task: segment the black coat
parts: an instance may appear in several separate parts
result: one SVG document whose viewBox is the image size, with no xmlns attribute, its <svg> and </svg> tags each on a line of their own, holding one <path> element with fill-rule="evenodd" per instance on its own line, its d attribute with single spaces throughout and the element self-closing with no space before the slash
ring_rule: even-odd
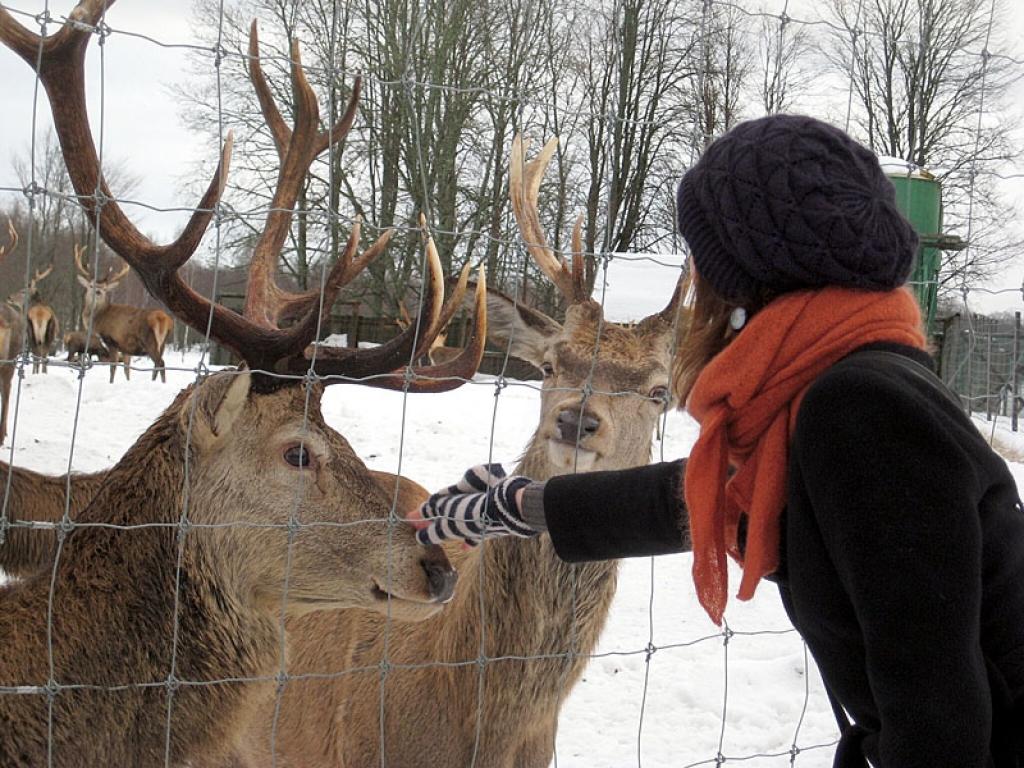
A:
<svg viewBox="0 0 1024 768">
<path fill-rule="evenodd" d="M 864 358 L 839 363 L 812 383 L 800 408 L 790 450 L 787 506 L 783 521 L 781 564 L 775 575 L 786 611 L 810 647 L 825 681 L 855 721 L 837 751 L 836 766 L 862 766 L 864 755 L 878 768 L 949 767 L 1024 768 L 1024 516 L 1012 475 L 963 413 L 938 390 L 936 381 L 890 361 Z M 690 549 L 680 487 L 683 461 L 630 470 L 553 478 L 544 487 L 544 512 L 557 553 L 568 561 L 682 552 Z M 927 354 L 889 344 L 890 349 L 928 364 Z"/>
</svg>

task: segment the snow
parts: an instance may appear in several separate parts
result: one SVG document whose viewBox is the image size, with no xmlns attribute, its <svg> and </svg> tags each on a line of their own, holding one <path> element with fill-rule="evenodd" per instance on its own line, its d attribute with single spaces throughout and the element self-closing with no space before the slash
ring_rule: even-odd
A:
<svg viewBox="0 0 1024 768">
<path fill-rule="evenodd" d="M 817 672 L 783 612 L 774 587 L 765 583 L 750 603 L 731 601 L 726 618 L 732 634 L 728 639 L 707 619 L 695 600 L 689 576 L 689 555 L 624 561 L 610 620 L 582 681 L 573 689 L 561 714 L 557 747 L 557 768 L 673 767 L 714 763 L 718 755 L 753 766 L 787 766 L 794 741 L 799 750 L 793 763 L 801 768 L 830 767 L 836 727 Z M 512 466 L 531 435 L 537 416 L 539 396 L 535 384 L 513 381 L 495 398 L 494 379 L 481 376 L 453 393 L 409 395 L 403 410 L 403 394 L 357 386 L 340 385 L 328 388 L 321 407 L 327 422 L 344 434 L 370 467 L 403 473 L 431 489 L 450 483 L 468 466 L 490 459 Z M 28 375 L 16 384 L 18 396 L 14 459 L 17 464 L 54 474 L 68 470 L 70 442 L 75 435 L 71 467 L 86 472 L 110 466 L 194 376 L 197 353 L 168 353 L 168 384 L 150 382 L 148 371 L 136 370 L 128 383 L 119 371 L 115 384 L 108 384 L 105 366 L 91 369 L 79 385 L 77 371 L 51 366 L 49 375 Z M 685 456 L 697 434 L 695 424 L 681 413 L 671 413 L 663 442 L 655 443 L 655 457 Z M 1000 426 L 1007 442 L 1024 445 L 1024 440 Z M 1010 464 L 1020 482 L 1024 481 L 1024 465 Z M 5 444 L 2 458 L 11 458 Z"/>
</svg>

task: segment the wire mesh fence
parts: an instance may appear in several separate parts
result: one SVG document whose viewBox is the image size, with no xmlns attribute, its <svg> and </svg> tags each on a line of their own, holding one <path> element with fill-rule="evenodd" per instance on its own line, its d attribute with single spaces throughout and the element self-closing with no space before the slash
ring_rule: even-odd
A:
<svg viewBox="0 0 1024 768">
<path fill-rule="evenodd" d="M 449 552 L 461 575 L 455 599 L 434 617 L 417 550 L 403 522 L 403 474 L 439 488 L 471 464 L 522 457 L 517 470 L 535 478 L 685 456 L 696 428 L 657 394 L 671 372 L 680 316 L 670 298 L 687 256 L 674 231 L 674 184 L 706 143 L 740 117 L 787 108 L 810 109 L 853 131 L 858 125 L 866 55 L 889 31 L 870 27 L 862 1 L 828 18 L 786 2 L 758 10 L 721 0 L 682 3 L 616 2 L 600 7 L 531 4 L 474 17 L 478 5 L 285 3 L 273 8 L 200 4 L 192 38 L 168 37 L 140 18 L 118 21 L 134 5 L 85 2 L 75 11 L 4 2 L 3 36 L 40 74 L 18 62 L 17 78 L 33 85 L 27 174 L 0 180 L 25 232 L 5 257 L 14 306 L 5 316 L 9 430 L 0 536 L 4 570 L 22 579 L 3 599 L 25 602 L 24 659 L 0 671 L 0 704 L 26 723 L 25 765 L 79 765 L 121 760 L 154 766 L 236 759 L 252 765 L 310 764 L 314 753 L 341 765 L 721 765 L 830 765 L 836 729 L 813 662 L 764 586 L 753 606 L 733 606 L 721 631 L 704 618 L 689 591 L 686 557 L 627 564 L 564 565 L 545 541 L 485 541 L 477 550 Z M 168 383 L 106 381 L 108 367 L 89 358 L 51 362 L 46 384 L 31 374 L 32 282 L 48 258 L 75 271 L 67 254 L 53 257 L 46 205 L 86 206 L 88 228 L 110 232 L 146 212 L 180 213 L 191 246 L 207 272 L 189 279 L 203 303 L 183 289 L 169 300 L 164 275 L 142 281 L 201 334 L 197 346 L 167 353 Z M 43 176 L 41 133 L 47 91 L 69 86 L 47 36 L 78 36 L 91 52 L 85 72 L 98 168 L 109 169 L 119 116 L 107 61 L 122 44 L 183 54 L 176 95 L 192 108 L 191 125 L 210 138 L 200 184 L 206 185 L 232 130 L 238 138 L 226 192 L 192 208 L 115 195 L 96 178 L 70 186 Z M 984 239 L 978 184 L 1017 175 L 985 161 L 996 95 L 1024 64 L 1012 49 L 989 48 L 997 4 L 978 3 L 973 36 L 953 48 L 977 82 L 976 101 L 964 105 L 957 142 L 975 149 L 948 187 L 961 190 L 946 212 L 965 246 L 940 265 L 956 274 L 963 311 L 933 325 L 941 373 L 973 413 L 1017 421 L 1019 325 L 980 317 L 971 256 L 999 251 Z M 464 386 L 447 394 L 426 394 L 437 372 L 417 364 L 426 324 L 413 325 L 403 352 L 379 353 L 397 336 L 384 295 L 429 300 L 429 253 L 415 215 L 424 213 L 449 276 L 465 261 L 487 265 L 488 279 L 519 295 L 569 307 L 557 320 L 520 312 L 520 299 L 490 306 L 489 322 L 505 335 L 484 374 L 440 378 Z M 253 417 L 235 403 L 242 372 L 215 374 L 212 343 L 232 339 L 222 274 L 237 254 L 281 269 L 302 304 L 280 333 L 308 321 L 313 338 L 347 331 L 343 354 L 318 345 L 287 371 L 262 355 L 270 336 L 241 356 L 260 372 L 250 403 L 272 403 Z M 562 138 L 540 202 L 544 232 L 520 234 L 506 200 L 508 182 L 555 133 Z M 542 237 L 561 255 L 577 204 L 585 211 L 577 249 L 592 305 L 559 294 L 557 268 L 537 269 Z M 293 99 L 289 79 L 310 79 L 327 129 L 290 199 L 280 197 L 290 145 L 324 127 Z M 548 445 L 544 432 L 562 411 L 601 420 L 604 444 L 578 434 L 572 449 Z M 730 50 L 762 50 L 765 88 L 744 108 L 731 93 L 740 74 Z M 528 61 L 542 51 L 546 69 L 570 76 L 544 79 L 526 65 L 508 80 L 464 77 L 458 63 Z M 395 240 L 358 278 L 337 268 L 361 219 L 360 251 L 389 229 Z M 687 56 L 663 63 L 664 89 L 624 73 L 653 50 L 685 39 Z M 344 310 L 330 329 L 331 283 L 345 276 L 351 295 L 374 291 L 375 318 Z M 654 342 L 608 312 L 613 295 L 637 282 L 627 319 L 662 316 Z M 816 53 L 799 36 L 819 33 L 843 52 L 831 73 L 809 79 Z M 360 118 L 344 140 L 328 128 L 342 121 L 357 70 L 364 84 Z M 620 369 L 643 343 L 659 365 L 639 386 Z M 87 301 L 70 323 L 109 336 L 101 301 Z M 103 283 L 106 252 L 91 238 L 83 283 Z M 517 169 L 506 168 L 513 134 L 536 139 Z M 247 42 L 249 12 L 262 15 L 263 52 Z M 390 473 L 375 493 L 348 443 L 371 468 Z M 914 284 L 930 297 L 948 272 L 921 275 Z M 320 462 L 317 482 L 278 464 Z M 354 364 L 360 328 L 369 326 L 374 345 Z M 374 36 L 391 23 L 403 31 L 391 49 Z M 335 387 L 338 383 L 391 385 L 393 392 Z M 212 482 L 210 464 L 223 453 L 225 480 Z M 439 50 L 446 65 L 433 68 L 424 51 Z M 530 382 L 518 357 L 545 377 Z M 127 119 L 136 128 L 147 120 L 144 107 Z M 217 441 L 218 430 L 230 431 L 233 449 Z M 10 33 L 18 23 L 43 40 Z M 138 358 L 124 367 L 149 378 Z M 554 357 L 571 340 L 575 358 Z M 542 42 L 515 32 L 543 29 Z M 595 99 L 594 83 L 615 83 Z M 789 91 L 804 79 L 803 102 Z M 140 623 L 132 601 L 148 604 Z M 271 83 L 259 90 L 257 64 Z M 129 243 L 149 254 L 147 237 Z M 41 481 L 28 466 L 55 474 Z"/>
</svg>

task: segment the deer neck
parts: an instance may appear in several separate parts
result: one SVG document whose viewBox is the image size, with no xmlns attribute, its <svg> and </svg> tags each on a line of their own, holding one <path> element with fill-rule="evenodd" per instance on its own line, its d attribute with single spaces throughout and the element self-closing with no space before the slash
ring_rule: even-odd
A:
<svg viewBox="0 0 1024 768">
<path fill-rule="evenodd" d="M 0 684 L 42 684 L 51 677 L 48 659 L 52 651 L 54 680 L 63 685 L 130 686 L 124 694 L 88 690 L 63 692 L 54 699 L 55 717 L 63 726 L 55 731 L 54 753 L 77 764 L 161 764 L 164 759 L 169 675 L 180 681 L 204 681 L 272 676 L 277 660 L 277 636 L 274 618 L 249 607 L 212 564 L 216 559 L 204 549 L 202 528 L 189 532 L 179 557 L 178 527 L 144 527 L 127 530 L 116 527 L 175 522 L 182 507 L 182 440 L 165 413 L 109 473 L 93 500 L 75 522 L 106 524 L 76 527 L 64 539 L 57 564 L 0 593 Z M 177 686 L 173 697 L 172 762 L 181 763 L 199 752 L 232 742 L 254 697 L 254 685 L 213 684 Z M 0 721 L 33 722 L 41 696 L 0 696 Z M 44 729 L 41 744 L 32 744 L 30 735 L 8 743 L 0 736 L 0 765 L 20 765 L 12 744 L 27 753 L 46 746 Z M 24 764 L 40 765 L 37 751 Z M 88 711 L 88 727 L 81 725 L 83 712 Z M 137 683 L 158 683 L 152 686 L 131 688 Z"/>
<path fill-rule="evenodd" d="M 453 610 L 451 615 L 463 617 L 464 622 L 453 627 L 446 643 L 479 643 L 479 605 L 487 612 L 488 641 L 499 654 L 528 654 L 565 651 L 567 642 L 572 643 L 574 652 L 586 654 L 595 647 L 615 591 L 618 561 L 604 561 L 572 565 L 558 557 L 547 534 L 531 539 L 507 537 L 493 540 L 467 554 L 460 566 L 460 582 L 455 601 L 466 604 L 462 610 Z M 563 473 L 550 462 L 544 440 L 535 435 L 514 472 L 535 480 L 546 480 Z M 595 469 L 615 469 L 644 464 L 649 460 L 650 446 L 637 446 L 635 455 L 625 452 Z M 520 596 L 509 601 L 508 596 Z"/>
</svg>

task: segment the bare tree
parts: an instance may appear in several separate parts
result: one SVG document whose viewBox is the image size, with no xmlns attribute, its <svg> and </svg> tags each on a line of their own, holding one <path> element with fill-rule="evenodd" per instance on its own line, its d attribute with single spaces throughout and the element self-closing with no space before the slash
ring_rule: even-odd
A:
<svg viewBox="0 0 1024 768">
<path fill-rule="evenodd" d="M 853 115 L 856 127 L 873 151 L 909 161 L 930 170 L 942 181 L 945 228 L 972 240 L 967 251 L 946 251 L 939 282 L 951 287 L 971 286 L 993 275 L 1000 264 L 1020 251 L 1020 233 L 1008 234 L 1005 223 L 1012 214 L 1010 205 L 999 193 L 994 172 L 1020 157 L 1011 140 L 1006 99 L 1009 87 L 1019 75 L 1008 59 L 987 52 L 1006 49 L 999 39 L 1005 7 L 999 0 L 875 0 L 866 4 L 847 0 L 830 0 L 830 16 L 847 32 L 835 34 L 823 49 L 837 70 L 850 77 L 857 108 Z"/>
<path fill-rule="evenodd" d="M 786 14 L 777 18 L 766 16 L 761 17 L 756 66 L 760 74 L 760 102 L 766 115 L 788 111 L 806 90 L 812 78 L 812 62 L 814 51 L 810 28 L 802 24 L 795 24 Z"/>
<path fill-rule="evenodd" d="M 688 62 L 688 18 L 678 3 L 667 0 L 624 0 L 612 6 L 610 15 L 604 19 L 604 41 L 599 38 L 586 51 L 591 117 L 587 125 L 590 183 L 587 195 L 585 245 L 592 253 L 598 244 L 598 220 L 608 221 L 599 245 L 602 251 L 626 251 L 636 246 L 646 247 L 658 236 L 644 230 L 660 185 L 668 175 L 677 175 L 680 169 L 667 166 L 666 145 L 685 139 L 684 87 L 694 76 Z"/>
<path fill-rule="evenodd" d="M 728 130 L 739 120 L 742 112 L 742 98 L 748 87 L 748 80 L 753 70 L 754 56 L 751 44 L 750 17 L 735 6 L 696 1 L 701 8 L 694 24 L 695 39 L 691 55 L 693 69 L 697 74 L 690 82 L 689 107 L 693 136 L 690 141 L 701 151 L 714 137 Z"/>
<path fill-rule="evenodd" d="M 305 52 L 308 75 L 325 106 L 325 120 L 347 96 L 354 71 L 365 73 L 362 113 L 346 141 L 344 161 L 338 151 L 313 166 L 302 194 L 283 262 L 286 273 L 301 286 L 312 271 L 336 258 L 338 217 L 325 213 L 343 208 L 363 214 L 370 231 L 395 226 L 412 234 L 394 247 L 397 257 L 385 273 L 383 264 L 366 270 L 373 309 L 391 308 L 403 301 L 420 263 L 413 228 L 421 211 L 430 217 L 445 267 L 453 270 L 467 261 L 486 261 L 491 282 L 511 293 L 533 292 L 532 301 L 549 312 L 560 301 L 524 255 L 512 229 L 506 194 L 508 153 L 513 134 L 561 136 L 556 175 L 540 197 L 541 214 L 554 225 L 556 249 L 562 252 L 576 214 L 583 211 L 588 281 L 592 286 L 599 262 L 594 253 L 656 247 L 672 230 L 671 214 L 660 204 L 680 173 L 677 148 L 686 144 L 695 59 L 696 0 L 603 0 L 595 6 L 558 7 L 540 0 L 429 0 L 421 4 L 398 0 L 358 3 L 237 0 L 228 3 L 200 0 L 197 7 L 197 37 L 209 37 L 214 29 L 230 55 L 223 60 L 216 84 L 205 52 L 196 73 L 180 91 L 194 126 L 220 130 L 215 114 L 236 131 L 237 167 L 229 197 L 239 214 L 221 234 L 226 248 L 235 249 L 252 236 L 245 212 L 265 208 L 274 180 L 266 171 L 274 149 L 245 81 L 245 34 L 250 16 L 258 15 L 267 60 L 264 67 L 274 93 L 287 91 L 288 40 L 298 33 L 309 42 Z M 739 77 L 726 81 L 726 108 L 736 112 Z M 739 70 L 735 58 L 726 63 L 732 76 Z"/>
</svg>

